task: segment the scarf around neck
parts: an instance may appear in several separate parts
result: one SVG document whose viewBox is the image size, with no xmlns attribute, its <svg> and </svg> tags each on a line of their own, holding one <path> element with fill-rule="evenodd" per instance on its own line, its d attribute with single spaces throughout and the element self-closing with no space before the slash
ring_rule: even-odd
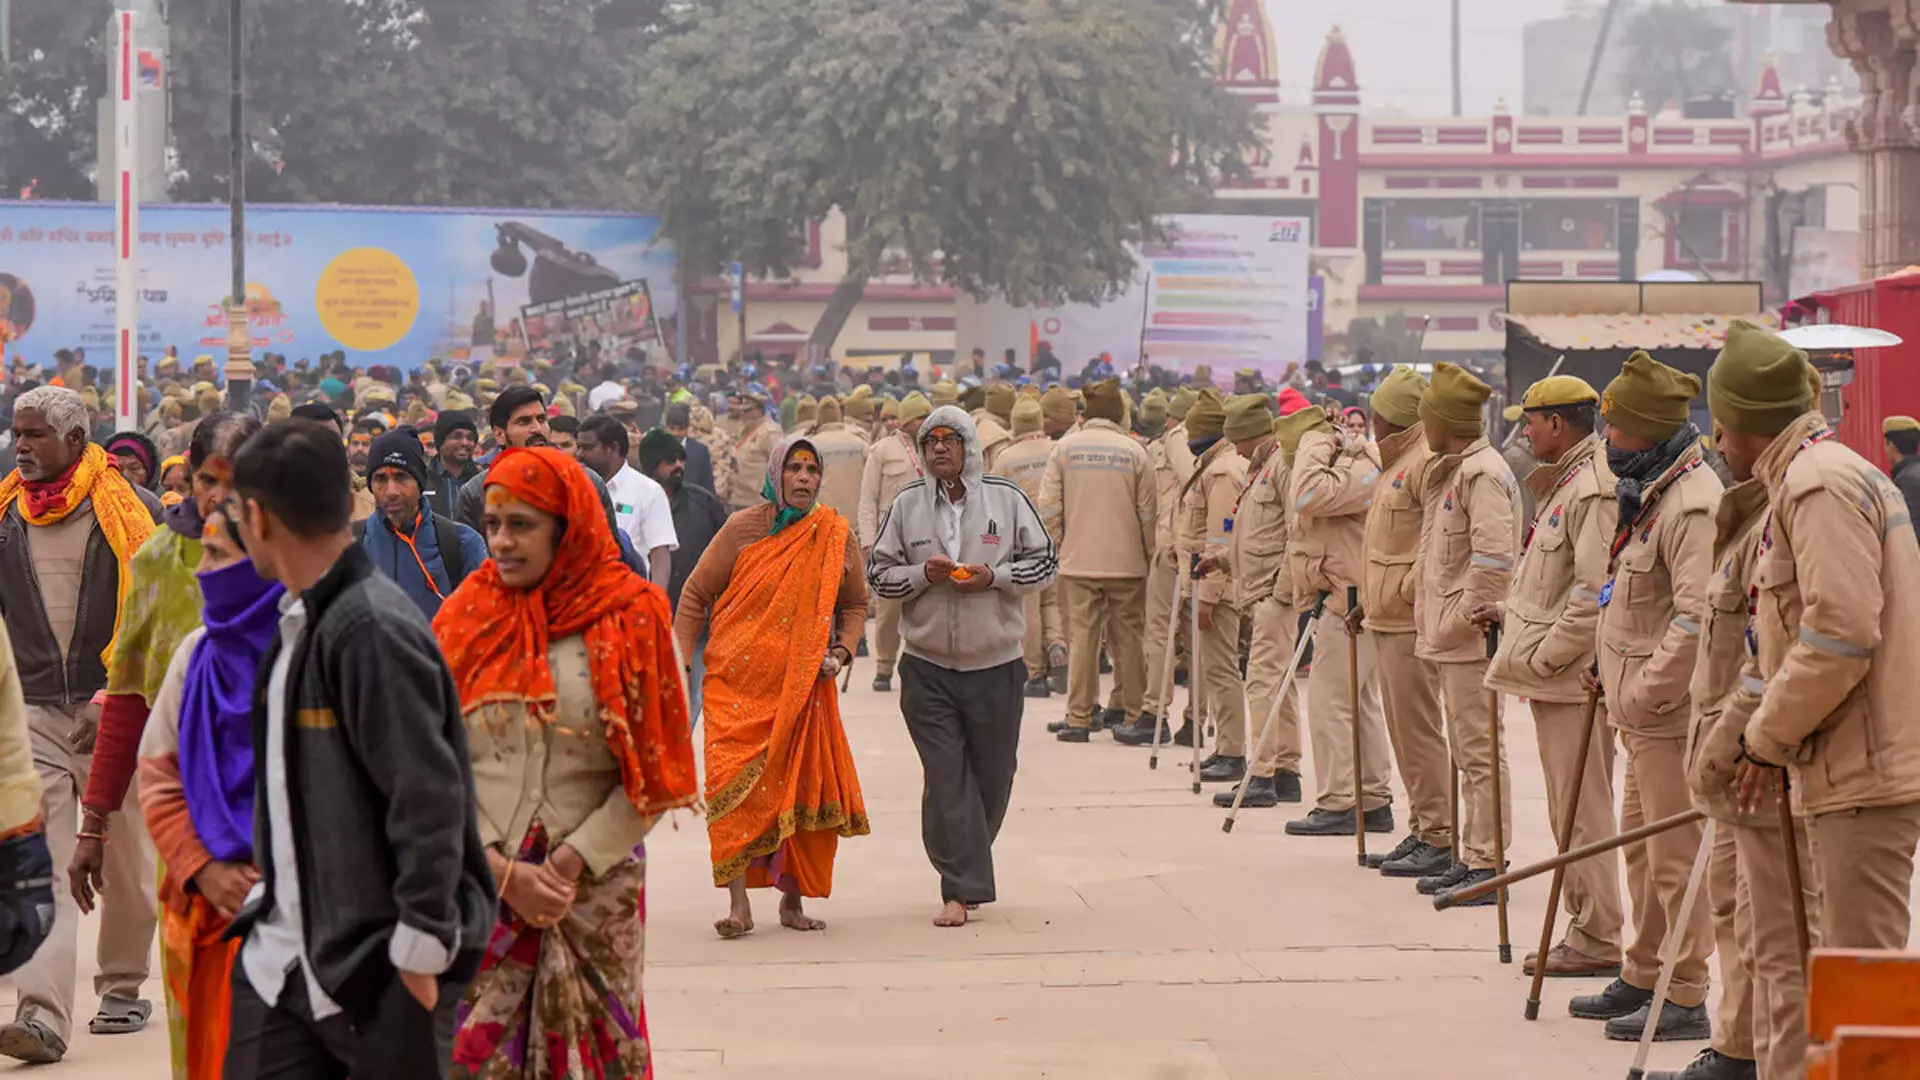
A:
<svg viewBox="0 0 1920 1080">
<path fill-rule="evenodd" d="M 250 862 L 253 852 L 254 753 L 251 723 L 253 693 L 261 661 L 276 632 L 284 586 L 260 578 L 249 559 L 198 576 L 204 600 L 205 633 L 189 657 L 179 714 L 179 766 L 181 779 L 195 833 L 211 855 L 222 862 Z"/>
<path fill-rule="evenodd" d="M 1609 446 L 1607 450 L 1608 466 L 1617 478 L 1617 497 L 1619 502 L 1621 527 L 1626 528 L 1638 519 L 1643 503 L 1645 487 L 1662 475 L 1700 439 L 1700 431 L 1690 420 L 1684 423 L 1665 440 L 1647 451 L 1622 451 Z"/>
</svg>

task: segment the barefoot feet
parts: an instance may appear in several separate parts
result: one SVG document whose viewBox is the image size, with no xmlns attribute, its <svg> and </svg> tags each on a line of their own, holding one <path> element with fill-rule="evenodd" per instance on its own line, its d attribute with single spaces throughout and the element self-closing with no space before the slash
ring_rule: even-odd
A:
<svg viewBox="0 0 1920 1080">
<path fill-rule="evenodd" d="M 802 906 L 802 898 L 797 895 L 783 895 L 779 910 L 781 924 L 790 929 L 806 932 L 825 930 L 827 925 L 824 921 L 812 918 L 804 913 Z"/>
<path fill-rule="evenodd" d="M 956 901 L 950 901 L 945 903 L 941 911 L 933 920 L 935 926 L 945 928 L 965 926 L 968 920 L 969 905 Z"/>
<path fill-rule="evenodd" d="M 754 926 L 749 896 L 742 881 L 730 882 L 730 908 L 728 916 L 716 921 L 714 925 L 716 931 L 721 938 L 729 940 L 753 932 Z"/>
</svg>

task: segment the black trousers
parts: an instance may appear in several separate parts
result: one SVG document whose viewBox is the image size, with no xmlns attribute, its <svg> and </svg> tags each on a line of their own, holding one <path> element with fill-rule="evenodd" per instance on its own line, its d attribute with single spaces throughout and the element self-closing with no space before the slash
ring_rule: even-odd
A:
<svg viewBox="0 0 1920 1080">
<path fill-rule="evenodd" d="M 1024 705 L 1025 663 L 1021 659 L 980 671 L 953 671 L 907 654 L 900 661 L 902 713 L 923 765 L 924 779 L 922 809 L 923 842 L 932 864 L 941 876 L 942 901 L 981 904 L 996 900 L 991 847 L 1007 812 L 1017 765 L 1017 751 Z"/>
<path fill-rule="evenodd" d="M 454 1009 L 467 987 L 442 980 L 438 1006 L 429 1014 L 395 977 L 369 1016 L 352 1018 L 341 1013 L 315 1021 L 304 977 L 297 968 L 289 974 L 277 1005 L 269 1006 L 258 996 L 237 957 L 232 972 L 231 1035 L 223 1070 L 226 1080 L 434 1080 L 448 1076 L 452 1047 Z"/>
</svg>

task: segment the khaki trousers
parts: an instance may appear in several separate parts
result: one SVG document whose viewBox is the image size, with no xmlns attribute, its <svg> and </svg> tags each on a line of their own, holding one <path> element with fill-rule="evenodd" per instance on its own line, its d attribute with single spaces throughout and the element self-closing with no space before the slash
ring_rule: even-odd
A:
<svg viewBox="0 0 1920 1080">
<path fill-rule="evenodd" d="M 34 764 L 44 784 L 43 806 L 46 822 L 46 837 L 55 869 L 55 920 L 50 934 L 30 960 L 12 975 L 18 996 L 17 1016 L 31 1010 L 70 1046 L 74 1002 L 79 914 L 64 874 L 75 852 L 80 798 L 86 787 L 93 757 L 74 753 L 70 740 L 86 705 L 69 708 L 29 705 L 27 714 Z M 100 919 L 94 986 L 96 995 L 137 999 L 148 976 L 157 915 L 154 854 L 136 801 L 137 785 L 131 788 L 121 810 L 110 816 L 103 874 L 104 889 L 98 896 Z"/>
<path fill-rule="evenodd" d="M 1224 757 L 1244 757 L 1247 752 L 1247 725 L 1245 692 L 1239 669 L 1239 651 L 1241 615 L 1231 604 L 1224 601 L 1211 606 L 1212 629 L 1201 629 L 1198 651 L 1200 655 L 1199 702 L 1207 713 L 1196 711 L 1195 724 L 1205 724 L 1206 713 L 1211 715 L 1218 736 L 1214 752 Z"/>
<path fill-rule="evenodd" d="M 1161 717 L 1171 711 L 1174 695 L 1172 672 L 1166 665 L 1166 649 L 1170 622 L 1175 636 L 1175 668 L 1190 646 L 1190 598 L 1183 587 L 1180 613 L 1171 613 L 1176 570 L 1157 558 L 1152 563 L 1147 581 L 1143 655 L 1147 668 L 1147 684 L 1142 707 L 1145 712 Z"/>
<path fill-rule="evenodd" d="M 1612 781 L 1614 746 L 1611 731 L 1604 722 L 1596 722 L 1583 778 L 1576 777 L 1586 705 L 1530 701 L 1546 786 L 1551 827 L 1558 838 L 1573 785 L 1579 784 L 1579 800 L 1570 840 L 1574 847 L 1608 839 L 1616 834 Z M 1623 917 L 1620 895 L 1617 857 L 1610 854 L 1577 862 L 1566 867 L 1562 895 L 1569 922 L 1563 940 L 1579 952 L 1598 959 L 1616 962 L 1622 959 L 1621 936 Z"/>
<path fill-rule="evenodd" d="M 1809 820 L 1808 828 L 1812 861 L 1823 903 L 1821 943 L 1830 948 L 1903 950 L 1910 937 L 1909 899 L 1916 843 L 1920 843 L 1920 802 L 1908 805 L 1857 809 L 1823 814 Z"/>
<path fill-rule="evenodd" d="M 1100 644 L 1105 635 L 1123 709 L 1130 718 L 1139 714 L 1145 687 L 1142 641 L 1146 584 L 1143 579 L 1062 577 L 1066 599 L 1069 664 L 1067 721 L 1075 728 L 1089 728 L 1098 697 Z"/>
<path fill-rule="evenodd" d="M 1269 595 L 1256 603 L 1248 617 L 1253 632 L 1246 684 L 1252 747 L 1257 753 L 1249 768 L 1253 776 L 1270 778 L 1282 770 L 1298 775 L 1301 761 L 1300 704 L 1302 696 L 1297 675 L 1291 682 L 1276 714 L 1273 707 L 1297 645 L 1297 615 L 1294 608 Z M 1270 713 L 1274 730 L 1267 732 Z"/>
<path fill-rule="evenodd" d="M 1461 663 L 1439 662 L 1447 732 L 1454 765 L 1461 774 L 1461 858 L 1472 870 L 1496 869 L 1502 856 L 1496 851 L 1494 813 L 1500 813 L 1505 836 L 1512 838 L 1512 789 L 1506 761 L 1506 740 L 1502 737 L 1497 767 L 1501 770 L 1502 802 L 1496 809 L 1493 790 L 1495 761 L 1492 728 L 1488 714 L 1488 693 L 1482 688 L 1489 662 L 1484 659 Z M 1504 711 L 1504 702 L 1496 695 L 1496 718 Z"/>
<path fill-rule="evenodd" d="M 1452 846 L 1451 798 L 1451 774 L 1440 700 L 1440 675 L 1435 663 L 1416 657 L 1416 634 L 1367 632 L 1375 651 L 1388 738 L 1407 795 L 1408 831 L 1423 842 L 1446 849 Z"/>
<path fill-rule="evenodd" d="M 1739 885 L 1736 826 L 1726 820 L 1718 820 L 1706 874 L 1706 900 L 1710 903 L 1716 954 L 1722 995 L 1712 1027 L 1711 1047 L 1723 1055 L 1744 1060 L 1755 1060 L 1755 995 L 1751 914 Z"/>
<path fill-rule="evenodd" d="M 1025 595 L 1024 602 L 1026 624 L 1023 639 L 1023 652 L 1028 678 L 1034 680 L 1046 677 L 1052 667 L 1047 653 L 1051 645 L 1065 645 L 1065 634 L 1057 584 Z"/>
<path fill-rule="evenodd" d="M 1751 1044 L 1760 1080 L 1796 1080 L 1803 1075 L 1807 1041 L 1805 973 L 1798 950 L 1784 850 L 1779 830 L 1735 826 L 1725 830 L 1733 835 L 1737 857 L 1739 898 L 1735 911 L 1737 939 L 1745 959 L 1751 994 Z M 1821 904 L 1804 826 L 1796 825 L 1811 943 L 1817 947 L 1823 943 L 1820 922 Z M 1723 947 L 1722 972 L 1728 978 Z"/>
<path fill-rule="evenodd" d="M 1681 903 L 1694 859 L 1703 838 L 1704 822 L 1698 822 L 1665 832 L 1624 849 L 1628 891 L 1633 907 L 1633 932 L 1626 949 L 1622 977 L 1628 984 L 1643 990 L 1653 990 L 1660 972 L 1660 952 L 1668 932 L 1683 932 L 1669 989 L 1670 999 L 1680 1007 L 1696 1007 L 1705 1001 L 1708 979 L 1708 960 L 1713 948 L 1710 906 L 1697 902 L 1686 927 L 1677 927 Z M 1684 738 L 1651 737 L 1623 730 L 1618 733 L 1627 760 L 1620 823 L 1622 832 L 1692 809 L 1685 773 Z"/>
<path fill-rule="evenodd" d="M 1342 617 L 1330 611 L 1314 622 L 1315 677 L 1310 680 L 1308 712 L 1318 796 L 1317 808 L 1341 813 L 1353 809 L 1353 724 L 1357 707 L 1361 730 L 1361 785 L 1365 811 L 1390 805 L 1392 767 L 1371 636 L 1363 630 L 1350 634 Z M 1358 701 L 1349 674 L 1350 654 L 1357 649 Z"/>
<path fill-rule="evenodd" d="M 874 596 L 876 614 L 875 643 L 876 676 L 890 676 L 895 672 L 900 650 L 901 639 L 899 630 L 902 608 L 901 602 Z"/>
</svg>

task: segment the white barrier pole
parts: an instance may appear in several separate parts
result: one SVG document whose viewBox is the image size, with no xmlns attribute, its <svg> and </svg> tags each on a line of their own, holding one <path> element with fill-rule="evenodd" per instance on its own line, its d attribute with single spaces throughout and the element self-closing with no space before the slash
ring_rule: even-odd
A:
<svg viewBox="0 0 1920 1080">
<path fill-rule="evenodd" d="M 139 186 L 138 181 L 137 53 L 135 43 L 136 12 L 120 11 L 114 15 L 118 33 L 117 95 L 114 107 L 116 138 L 115 166 L 118 174 L 115 201 L 117 281 L 115 355 L 116 431 L 129 431 L 138 428 L 138 389 L 136 368 L 138 352 L 140 282 L 137 263 Z"/>
</svg>

